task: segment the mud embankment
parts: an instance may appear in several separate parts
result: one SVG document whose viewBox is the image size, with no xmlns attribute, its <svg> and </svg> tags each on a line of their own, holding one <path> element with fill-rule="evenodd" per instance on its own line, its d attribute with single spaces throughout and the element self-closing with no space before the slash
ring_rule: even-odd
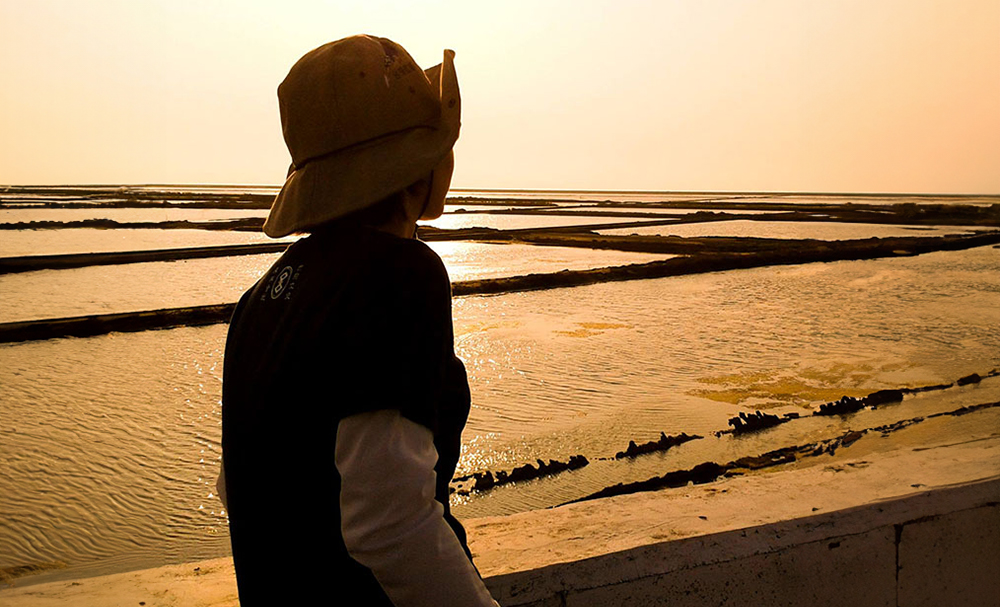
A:
<svg viewBox="0 0 1000 607">
<path fill-rule="evenodd" d="M 586 285 L 604 282 L 646 279 L 768 266 L 913 255 L 942 250 L 959 250 L 1000 243 L 1000 231 L 985 234 L 923 238 L 918 237 L 825 242 L 819 241 L 784 241 L 784 248 L 769 245 L 753 252 L 717 252 L 710 247 L 718 245 L 717 239 L 665 239 L 654 252 L 676 252 L 685 248 L 689 255 L 661 261 L 609 267 L 456 282 L 452 288 L 454 296 L 482 295 Z M 72 336 L 80 337 L 98 335 L 114 331 L 133 331 L 225 322 L 229 319 L 235 304 L 217 305 L 18 322 L 0 324 L 0 343 Z M 611 244 L 628 244 L 615 239 Z M 724 242 L 743 239 L 720 239 Z M 692 253 L 700 247 L 699 255 Z"/>
<path fill-rule="evenodd" d="M 903 420 L 890 424 L 858 430 L 850 430 L 834 438 L 778 449 L 756 456 L 748 456 L 726 463 L 705 462 L 688 469 L 674 471 L 642 481 L 617 484 L 560 505 L 640 492 L 682 487 L 691 484 L 702 484 L 716 481 L 720 478 L 745 474 L 750 471 L 792 463 L 801 459 L 835 453 L 838 449 L 848 447 L 869 433 L 877 433 L 886 436 L 894 432 L 930 419 L 945 416 L 958 416 L 989 408 L 1000 407 L 1000 401 L 964 407 L 951 411 Z"/>
<path fill-rule="evenodd" d="M 952 250 L 992 244 L 1000 241 L 1000 232 L 993 231 L 971 235 L 959 235 L 936 237 L 909 237 L 832 241 L 775 239 L 740 237 L 618 236 L 601 236 L 581 230 L 581 226 L 500 230 L 485 228 L 449 230 L 421 229 L 421 238 L 426 241 L 469 241 L 526 244 L 679 255 L 770 255 L 761 265 L 844 259 L 858 259 L 923 253 L 935 250 Z M 283 251 L 288 243 L 270 243 L 212 246 L 140 251 L 24 256 L 0 258 L 0 274 L 52 269 L 63 269 L 101 265 L 115 265 L 141 262 L 273 253 Z M 718 269 L 732 269 L 749 265 L 718 265 Z M 615 223 L 608 226 L 627 227 L 634 224 Z M 651 222 L 639 222 L 633 225 L 646 225 Z M 716 262 L 706 259 L 713 268 Z M 657 277 L 655 270 L 649 277 Z M 595 226 L 582 226 L 589 230 Z M 699 271 L 714 271 L 710 268 Z M 692 273 L 682 270 L 678 273 Z"/>
<path fill-rule="evenodd" d="M 886 434 L 921 421 L 926 418 L 914 418 L 871 429 L 847 432 L 830 440 L 783 448 L 755 456 L 748 456 L 723 465 L 712 462 L 703 463 L 691 469 L 672 472 L 662 477 L 628 485 L 620 484 L 601 491 L 618 491 L 621 486 L 630 492 L 666 487 L 682 486 L 690 482 L 708 482 L 738 469 L 754 470 L 790 462 L 808 455 L 833 454 L 838 448 L 850 445 L 870 430 Z M 547 465 L 539 458 L 537 468 L 529 464 L 515 468 L 512 472 L 488 470 L 454 478 L 452 492 L 462 495 L 489 490 L 497 486 L 524 480 L 530 480 L 584 467 L 590 463 L 586 456 L 580 454 L 571 456 L 568 464 L 550 459 Z M 903 394 L 940 390 L 979 382 L 984 378 L 1000 376 L 1000 369 L 995 369 L 983 376 L 975 373 L 946 384 L 879 390 L 861 399 L 850 399 L 863 405 L 857 408 L 845 409 L 834 406 L 849 396 L 833 403 L 821 404 L 818 409 L 812 412 L 812 416 L 848 415 L 864 408 L 874 408 L 903 401 Z M 614 457 L 591 456 L 596 461 L 632 459 L 655 453 L 662 453 L 687 442 L 705 438 L 685 433 L 670 437 L 661 431 L 659 439 L 640 444 L 630 439 L 627 449 L 616 453 Z M 729 420 L 730 429 L 713 432 L 717 438 L 727 434 L 738 435 L 760 431 L 803 418 L 796 412 L 781 417 L 759 411 L 749 414 L 743 413 Z M 965 407 L 946 413 L 931 415 L 927 419 L 944 415 L 962 415 L 985 407 L 1000 406 L 1000 402 L 972 407 Z M 647 486 L 651 489 L 634 488 Z"/>
<path fill-rule="evenodd" d="M 659 440 L 651 441 L 641 444 L 636 444 L 634 440 L 630 441 L 626 449 L 615 454 L 615 459 L 631 459 L 643 455 L 654 453 L 665 452 L 679 445 L 693 440 L 702 439 L 703 437 L 699 435 L 689 435 L 683 432 L 679 435 L 675 436 L 669 436 L 661 431 Z"/>
<path fill-rule="evenodd" d="M 252 217 L 247 218 L 205 221 L 176 220 L 155 222 L 122 222 L 114 220 L 100 218 L 70 221 L 40 221 L 0 223 L 0 230 L 37 230 L 70 229 L 188 229 L 218 231 L 234 231 L 261 232 L 264 222 L 263 218 Z"/>
<path fill-rule="evenodd" d="M 541 459 L 536 460 L 538 465 L 526 464 L 516 467 L 509 472 L 505 471 L 494 471 L 478 472 L 473 474 L 452 479 L 451 483 L 458 486 L 450 487 L 450 492 L 462 495 L 467 495 L 474 491 L 484 491 L 503 485 L 555 475 L 568 470 L 575 470 L 589 465 L 589 461 L 584 455 L 572 455 L 567 462 L 550 459 L 547 463 Z M 471 488 L 467 487 L 466 483 L 471 480 L 473 484 Z"/>
<path fill-rule="evenodd" d="M 0 324 L 0 343 L 8 343 L 41 340 L 65 337 L 88 337 L 107 334 L 113 332 L 133 332 L 189 326 L 199 326 L 227 322 L 235 309 L 235 303 L 222 304 L 110 314 L 105 314 L 5 323 Z"/>
<path fill-rule="evenodd" d="M 682 205 L 675 203 L 632 205 L 605 203 L 595 206 L 582 206 L 533 209 L 503 209 L 467 211 L 460 209 L 454 213 L 479 213 L 483 214 L 588 217 L 623 217 L 657 219 L 667 219 L 676 224 L 739 220 L 773 222 L 824 222 L 909 225 L 943 225 L 1000 227 L 1000 203 L 991 206 L 915 204 L 907 203 L 888 205 L 810 205 L 769 203 L 721 203 L 710 205 L 716 209 L 674 214 L 642 210 L 652 208 L 668 210 L 689 211 L 706 205 Z M 764 215 L 756 211 L 767 211 Z"/>
<path fill-rule="evenodd" d="M 619 250 L 688 255 L 660 261 L 594 269 L 468 281 L 454 285 L 454 295 L 489 294 L 584 285 L 605 282 L 656 278 L 777 265 L 792 265 L 806 263 L 870 259 L 916 255 L 935 251 L 959 250 L 1000 243 L 1000 232 L 990 232 L 985 234 L 920 238 L 896 238 L 825 242 L 821 241 L 768 241 L 755 251 L 745 251 L 755 243 L 738 242 L 746 239 L 682 238 L 653 239 L 647 238 L 631 241 L 629 237 L 591 237 L 589 241 L 577 240 L 575 236 L 561 235 L 556 239 L 564 246 L 575 240 L 578 246 Z M 722 252 L 726 246 L 745 248 L 741 251 Z M 552 237 L 540 237 L 554 244 Z"/>
<path fill-rule="evenodd" d="M 238 193 L 183 191 L 145 187 L 136 188 L 128 186 L 7 186 L 0 188 L 0 208 L 161 208 L 238 209 L 269 209 L 274 200 L 274 194 L 246 192 Z M 58 200 L 47 200 L 42 196 L 58 197 Z"/>
<path fill-rule="evenodd" d="M 137 251 L 25 256 L 0 258 L 0 275 L 50 269 L 68 269 L 93 266 L 116 265 L 147 262 L 172 261 L 184 259 L 209 258 L 277 253 L 283 252 L 288 246 L 288 242 L 276 242 L 244 245 L 228 245 L 197 247 L 181 249 L 161 249 Z"/>
</svg>

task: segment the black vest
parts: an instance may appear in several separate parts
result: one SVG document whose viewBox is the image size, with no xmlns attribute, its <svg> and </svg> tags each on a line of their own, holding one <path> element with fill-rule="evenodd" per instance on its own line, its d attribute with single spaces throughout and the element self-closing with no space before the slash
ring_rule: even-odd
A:
<svg viewBox="0 0 1000 607">
<path fill-rule="evenodd" d="M 471 405 L 464 365 L 454 356 L 449 277 L 439 257 L 423 243 L 356 226 L 335 226 L 296 242 L 241 299 L 232 318 L 225 351 L 223 395 L 223 453 L 227 484 L 230 530 L 241 605 L 392 605 L 369 570 L 352 559 L 345 550 L 340 527 L 339 497 L 340 479 L 334 463 L 336 429 L 341 418 L 357 413 L 391 408 L 432 430 L 438 454 L 436 497 L 462 545 L 466 546 L 464 529 L 450 514 L 447 489 L 460 453 L 460 438 Z"/>
</svg>

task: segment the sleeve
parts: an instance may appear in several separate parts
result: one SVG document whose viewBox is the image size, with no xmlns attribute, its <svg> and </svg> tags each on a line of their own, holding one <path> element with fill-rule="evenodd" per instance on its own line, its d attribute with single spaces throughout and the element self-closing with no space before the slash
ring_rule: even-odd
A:
<svg viewBox="0 0 1000 607">
<path fill-rule="evenodd" d="M 385 592 L 397 607 L 412 607 L 450 605 L 498 607 L 443 515 L 443 507 L 435 498 L 435 465 L 437 458 L 431 431 L 401 416 L 398 410 L 382 410 L 358 414 L 341 420 L 337 428 L 335 462 L 341 477 L 340 507 L 343 539 L 350 555 L 372 571 Z"/>
<path fill-rule="evenodd" d="M 219 498 L 222 504 L 224 509 L 228 509 L 227 488 L 226 489 L 225 471 L 224 464 L 220 464 L 220 471 L 216 481 L 216 494 Z"/>
</svg>

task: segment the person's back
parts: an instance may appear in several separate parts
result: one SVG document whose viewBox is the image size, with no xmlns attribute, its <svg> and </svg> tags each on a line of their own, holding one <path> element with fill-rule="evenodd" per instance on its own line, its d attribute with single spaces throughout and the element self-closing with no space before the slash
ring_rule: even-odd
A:
<svg viewBox="0 0 1000 607">
<path fill-rule="evenodd" d="M 463 530 L 448 510 L 448 486 L 459 457 L 461 432 L 469 412 L 469 390 L 463 365 L 454 355 L 448 273 L 435 253 L 413 237 L 416 218 L 440 216 L 451 173 L 451 151 L 458 129 L 458 92 L 448 50 L 445 65 L 414 75 L 415 65 L 402 48 L 387 40 L 363 36 L 346 39 L 314 50 L 297 63 L 279 89 L 285 138 L 293 157 L 293 169 L 264 226 L 271 237 L 307 231 L 238 302 L 227 339 L 223 391 L 223 450 L 225 491 L 241 605 L 246 606 L 283 604 L 436 605 L 495 605 L 471 561 Z M 370 131 L 345 135 L 327 122 L 341 122 L 357 130 L 347 110 L 364 113 Z M 441 106 L 436 119 L 427 111 L 429 95 Z M 360 86 L 362 102 L 351 97 L 351 86 Z M 386 183 L 406 186 L 386 193 Z"/>
<path fill-rule="evenodd" d="M 241 591 L 270 604 L 292 599 L 325 600 L 332 593 L 369 597 L 367 604 L 390 604 L 371 572 L 351 558 L 344 545 L 339 514 L 340 479 L 334 464 L 336 428 L 341 419 L 356 413 L 407 406 L 404 415 L 436 430 L 437 478 L 450 479 L 457 461 L 461 430 L 470 407 L 464 369 L 451 352 L 451 318 L 447 316 L 448 280 L 439 259 L 419 241 L 399 239 L 375 230 L 361 228 L 313 235 L 292 246 L 257 285 L 245 294 L 234 317 L 225 360 L 224 409 L 224 443 L 230 526 Z M 283 584 L 276 572 L 288 568 L 304 582 Z M 435 496 L 448 513 L 447 484 Z M 446 516 L 464 545 L 464 533 L 453 517 Z M 398 335 L 400 328 L 425 333 L 423 337 Z M 434 346 L 434 351 L 416 351 L 417 345 Z"/>
</svg>

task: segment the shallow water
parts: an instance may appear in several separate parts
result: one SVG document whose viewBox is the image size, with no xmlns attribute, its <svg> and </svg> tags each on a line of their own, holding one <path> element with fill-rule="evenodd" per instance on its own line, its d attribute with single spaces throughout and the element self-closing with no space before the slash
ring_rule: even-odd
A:
<svg viewBox="0 0 1000 607">
<path fill-rule="evenodd" d="M 790 239 L 842 240 L 899 237 L 922 237 L 961 234 L 984 229 L 980 227 L 952 226 L 917 226 L 853 223 L 801 222 L 781 221 L 732 220 L 724 221 L 657 226 L 608 229 L 596 231 L 606 235 L 646 235 L 694 237 L 715 236 Z"/>
<path fill-rule="evenodd" d="M 664 202 L 696 202 L 718 200 L 739 200 L 747 198 L 746 194 L 663 192 L 624 192 L 602 191 L 568 191 L 550 190 L 546 191 L 520 190 L 481 190 L 452 188 L 448 195 L 454 198 L 467 197 L 488 200 L 514 200 L 556 202 L 632 202 L 641 203 Z"/>
<path fill-rule="evenodd" d="M 481 227 L 499 229 L 518 229 L 563 226 L 579 226 L 634 221 L 629 218 L 616 218 L 587 215 L 577 217 L 573 216 L 546 216 L 540 213 L 510 214 L 497 214 L 458 213 L 443 215 L 437 219 L 431 221 L 421 222 L 421 224 L 443 229 L 455 229 Z"/>
<path fill-rule="evenodd" d="M 13 209 L 0 209 L 0 223 L 10 223 L 40 221 L 50 221 L 65 222 L 95 219 L 107 219 L 118 222 L 138 222 L 189 221 L 206 221 L 240 219 L 250 217 L 266 217 L 268 211 L 251 209 L 192 209 L 159 207 L 143 209 L 128 208 L 80 209 L 37 208 Z"/>
<path fill-rule="evenodd" d="M 569 211 L 582 214 L 607 214 L 621 212 L 637 212 L 645 214 L 652 214 L 669 216 L 674 215 L 687 215 L 702 212 L 708 212 L 755 215 L 781 213 L 786 211 L 766 210 L 742 210 L 701 207 L 695 208 L 664 208 L 638 204 L 627 206 L 598 206 L 591 204 L 565 204 L 556 209 L 545 209 L 537 212 L 542 213 L 552 213 L 562 211 Z"/>
<path fill-rule="evenodd" d="M 271 242 L 276 241 L 259 232 L 246 232 L 187 229 L 114 229 L 69 228 L 65 229 L 9 230 L 0 231 L 0 257 L 13 256 L 125 251 Z M 439 228 L 453 229 L 475 227 L 486 227 L 498 229 L 518 229 L 532 227 L 579 226 L 633 221 L 628 218 L 615 218 L 595 216 L 570 217 L 562 216 L 541 217 L 533 214 L 517 215 L 462 213 L 447 214 L 436 220 L 420 223 Z M 291 242 L 295 236 L 277 240 Z"/>
<path fill-rule="evenodd" d="M 654 469 L 719 458 L 741 449 L 759 452 L 772 440 L 791 445 L 839 427 L 836 421 L 789 423 L 757 442 L 695 441 L 666 455 L 631 463 L 601 461 L 634 439 L 641 442 L 665 433 L 708 433 L 726 428 L 727 417 L 756 406 L 779 412 L 805 409 L 846 394 L 860 395 L 884 387 L 936 383 L 1000 365 L 1000 249 L 982 248 L 906 258 L 767 268 L 484 297 L 457 298 L 454 303 L 457 352 L 467 363 L 474 403 L 459 471 L 511 468 L 539 457 L 563 459 L 580 452 L 596 463 L 578 472 L 454 500 L 459 516 L 508 513 L 560 503 L 617 482 L 650 476 Z M 219 455 L 221 364 L 225 325 L 0 345 L 0 455 L 6 470 L 0 478 L 0 545 L 0 566 L 60 559 L 95 572 L 227 554 L 225 517 L 211 492 Z M 290 494 L 287 515 L 292 532 L 307 532 L 308 495 Z M 905 403 L 888 415 L 906 416 Z"/>
<path fill-rule="evenodd" d="M 170 559 L 221 554 L 228 548 L 216 502 L 208 500 L 219 439 L 218 375 L 221 371 L 221 339 L 211 344 L 204 340 L 205 331 L 179 330 L 168 333 L 154 331 L 89 339 L 65 339 L 0 347 L 0 399 L 6 406 L 0 429 L 0 447 L 5 472 L 0 478 L 0 511 L 5 512 L 0 528 L 0 566 L 46 561 L 62 561 L 72 565 L 128 555 L 134 557 L 157 552 Z"/>
<path fill-rule="evenodd" d="M 905 203 L 922 204 L 965 204 L 983 206 L 1000 203 L 1000 195 L 973 195 L 951 196 L 890 194 L 878 195 L 852 194 L 804 194 L 717 192 L 629 192 L 607 191 L 580 191 L 462 190 L 453 188 L 449 194 L 454 197 L 467 197 L 488 200 L 536 200 L 564 202 L 629 202 L 644 203 L 667 202 L 697 203 L 709 208 L 713 201 L 794 204 L 859 204 L 884 205 Z"/>
<path fill-rule="evenodd" d="M 573 453 L 610 457 L 634 437 L 639 442 L 655 439 L 660 432 L 707 434 L 727 427 L 726 420 L 742 410 L 763 409 L 778 413 L 807 410 L 845 395 L 860 396 L 882 388 L 949 382 L 973 371 L 986 372 L 1000 364 L 1000 250 L 984 248 L 971 251 L 930 254 L 915 258 L 802 265 L 573 288 L 572 307 L 554 291 L 456 300 L 456 326 L 460 354 L 468 361 L 477 415 L 470 421 L 471 445 L 465 470 L 506 469 L 532 461 L 537 453 L 564 460 Z M 470 500 L 465 515 L 493 514 L 512 506 L 490 496 Z M 564 500 L 588 493 L 579 482 L 560 490 Z M 610 474 L 592 483 L 592 490 L 621 481 Z M 465 319 L 483 316 L 488 308 L 492 322 L 482 325 Z M 552 505 L 537 500 L 528 507 Z"/>
<path fill-rule="evenodd" d="M 474 400 L 459 473 L 512 468 L 536 460 L 583 454 L 593 463 L 580 471 L 453 499 L 459 517 L 501 514 L 555 505 L 618 482 L 638 480 L 705 461 L 722 461 L 836 434 L 853 425 L 869 426 L 1000 398 L 1000 380 L 907 399 L 904 403 L 843 418 L 807 418 L 751 437 L 712 437 L 735 413 L 761 408 L 777 413 L 803 411 L 846 394 L 862 395 L 881 388 L 938 383 L 1000 366 L 1000 248 L 983 248 L 892 259 L 808 264 L 455 299 L 456 349 L 467 365 Z M 0 345 L 0 548 L 0 567 L 57 560 L 71 565 L 52 580 L 218 556 L 229 553 L 225 515 L 213 493 L 219 458 L 221 366 L 226 326 L 212 326 Z M 0 278 L 1 314 L 57 315 L 231 301 L 277 256 L 254 256 L 27 273 Z M 266 241 L 259 234 L 189 230 L 80 230 L 7 231 L 0 235 L 0 255 L 128 250 Z M 431 244 L 443 256 L 454 280 L 576 267 L 614 265 L 650 256 L 589 250 L 451 242 Z M 656 439 L 660 431 L 707 436 L 662 454 L 625 462 L 606 460 L 629 443 Z M 309 533 L 309 494 L 292 490 L 285 513 L 290 532 Z M 577 200 L 703 200 L 700 194 L 573 193 Z M 802 224 L 812 237 L 828 227 L 828 237 L 869 238 L 866 225 Z M 567 225 L 577 218 L 593 224 L 611 219 L 458 214 L 444 218 L 498 218 Z M 527 201 L 563 198 L 563 193 L 523 193 Z M 718 236 L 721 222 L 697 225 Z M 906 230 L 906 236 L 938 233 Z"/>
<path fill-rule="evenodd" d="M 269 254 L 112 265 L 0 275 L 0 293 L 3 293 L 0 322 L 9 322 L 90 314 L 102 314 L 234 302 L 263 275 L 280 254 Z M 671 255 L 591 250 L 579 248 L 444 241 L 428 243 L 442 258 L 453 281 L 523 275 L 531 272 L 544 273 L 637 263 L 668 259 Z"/>
<path fill-rule="evenodd" d="M 205 221 L 238 219 L 250 217 L 265 218 L 269 212 L 265 209 L 221 209 L 187 208 L 180 204 L 167 207 L 145 208 L 117 208 L 113 207 L 93 208 L 58 208 L 46 207 L 0 208 L 0 223 L 10 223 L 40 221 L 53 221 L 64 222 L 97 219 L 107 219 L 119 222 L 154 222 L 186 220 L 191 221 Z M 456 207 L 449 205 L 445 211 L 449 213 L 460 208 L 470 211 L 514 210 L 523 207 L 463 204 Z"/>
</svg>

